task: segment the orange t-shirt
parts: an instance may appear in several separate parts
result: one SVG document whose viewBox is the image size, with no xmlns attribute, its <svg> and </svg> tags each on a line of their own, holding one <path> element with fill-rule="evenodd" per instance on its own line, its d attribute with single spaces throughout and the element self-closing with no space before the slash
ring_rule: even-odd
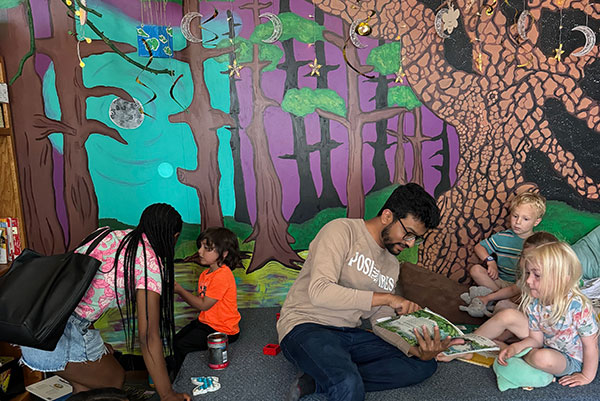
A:
<svg viewBox="0 0 600 401">
<path fill-rule="evenodd" d="M 212 273 L 207 269 L 200 274 L 198 284 L 198 296 L 202 297 L 206 296 L 218 300 L 209 310 L 199 312 L 198 320 L 218 331 L 229 335 L 233 335 L 239 333 L 239 322 L 241 317 L 237 307 L 237 289 L 235 279 L 231 270 L 228 266 L 223 265 Z"/>
</svg>

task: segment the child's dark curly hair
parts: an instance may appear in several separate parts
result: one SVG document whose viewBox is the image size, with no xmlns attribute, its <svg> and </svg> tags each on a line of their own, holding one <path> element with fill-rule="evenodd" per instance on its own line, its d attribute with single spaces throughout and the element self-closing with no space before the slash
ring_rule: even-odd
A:
<svg viewBox="0 0 600 401">
<path fill-rule="evenodd" d="M 242 260 L 249 257 L 248 253 L 240 250 L 237 235 L 228 229 L 223 227 L 209 227 L 198 236 L 196 243 L 199 249 L 204 241 L 205 247 L 209 249 L 215 249 L 219 255 L 219 258 L 217 262 L 220 265 L 225 264 L 232 270 L 239 268 L 244 268 Z"/>
</svg>

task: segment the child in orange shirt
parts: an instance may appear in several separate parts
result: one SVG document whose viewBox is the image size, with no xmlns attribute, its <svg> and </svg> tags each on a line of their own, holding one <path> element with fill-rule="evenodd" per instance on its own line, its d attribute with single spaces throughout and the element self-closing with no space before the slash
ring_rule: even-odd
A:
<svg viewBox="0 0 600 401">
<path fill-rule="evenodd" d="M 201 311 L 197 320 L 193 321 L 179 331 L 174 338 L 174 344 L 176 371 L 178 371 L 188 353 L 207 349 L 207 336 L 212 333 L 219 332 L 227 334 L 229 343 L 235 342 L 239 336 L 239 326 L 240 316 L 237 306 L 237 289 L 232 270 L 239 267 L 243 268 L 242 259 L 246 257 L 246 253 L 240 251 L 237 236 L 231 231 L 222 227 L 211 227 L 202 232 L 197 239 L 198 253 L 201 264 L 209 267 L 199 275 L 197 296 L 186 290 L 175 281 L 174 291 L 179 295 L 191 306 Z"/>
</svg>

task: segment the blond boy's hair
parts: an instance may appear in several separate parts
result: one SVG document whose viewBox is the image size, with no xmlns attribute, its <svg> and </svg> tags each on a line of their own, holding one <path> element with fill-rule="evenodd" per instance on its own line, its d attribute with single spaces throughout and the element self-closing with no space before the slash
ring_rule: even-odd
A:
<svg viewBox="0 0 600 401">
<path fill-rule="evenodd" d="M 541 195 L 537 193 L 529 192 L 524 192 L 517 195 L 512 201 L 510 207 L 510 212 L 513 212 L 515 208 L 522 205 L 527 204 L 531 205 L 537 212 L 538 218 L 542 218 L 545 213 L 546 209 L 546 199 Z"/>
</svg>

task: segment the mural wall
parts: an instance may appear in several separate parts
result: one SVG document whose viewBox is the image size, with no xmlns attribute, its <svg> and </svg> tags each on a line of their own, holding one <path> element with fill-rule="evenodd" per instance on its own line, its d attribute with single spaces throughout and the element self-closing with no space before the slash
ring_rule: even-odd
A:
<svg viewBox="0 0 600 401">
<path fill-rule="evenodd" d="M 91 230 L 106 223 L 116 228 L 135 225 L 147 204 L 166 201 L 177 208 L 186 223 L 177 251 L 181 259 L 194 253 L 194 241 L 200 229 L 221 224 L 233 229 L 252 256 L 245 272 L 236 271 L 241 306 L 279 305 L 301 266 L 310 241 L 325 222 L 337 217 L 372 217 L 397 183 L 417 182 L 435 196 L 443 212 L 442 222 L 417 252 L 422 266 L 461 281 L 466 279 L 465 265 L 473 259 L 472 247 L 484 237 L 504 228 L 507 202 L 517 191 L 537 189 L 550 200 L 545 224 L 572 241 L 600 223 L 598 136 L 600 128 L 600 63 L 595 38 L 600 26 L 600 3 L 590 1 L 440 0 L 275 1 L 59 0 L 0 0 L 0 48 L 11 82 L 10 89 L 20 180 L 30 246 L 46 254 L 73 248 Z M 179 278 L 193 287 L 198 270 L 184 264 Z M 403 256 L 416 261 L 416 253 Z"/>
</svg>

